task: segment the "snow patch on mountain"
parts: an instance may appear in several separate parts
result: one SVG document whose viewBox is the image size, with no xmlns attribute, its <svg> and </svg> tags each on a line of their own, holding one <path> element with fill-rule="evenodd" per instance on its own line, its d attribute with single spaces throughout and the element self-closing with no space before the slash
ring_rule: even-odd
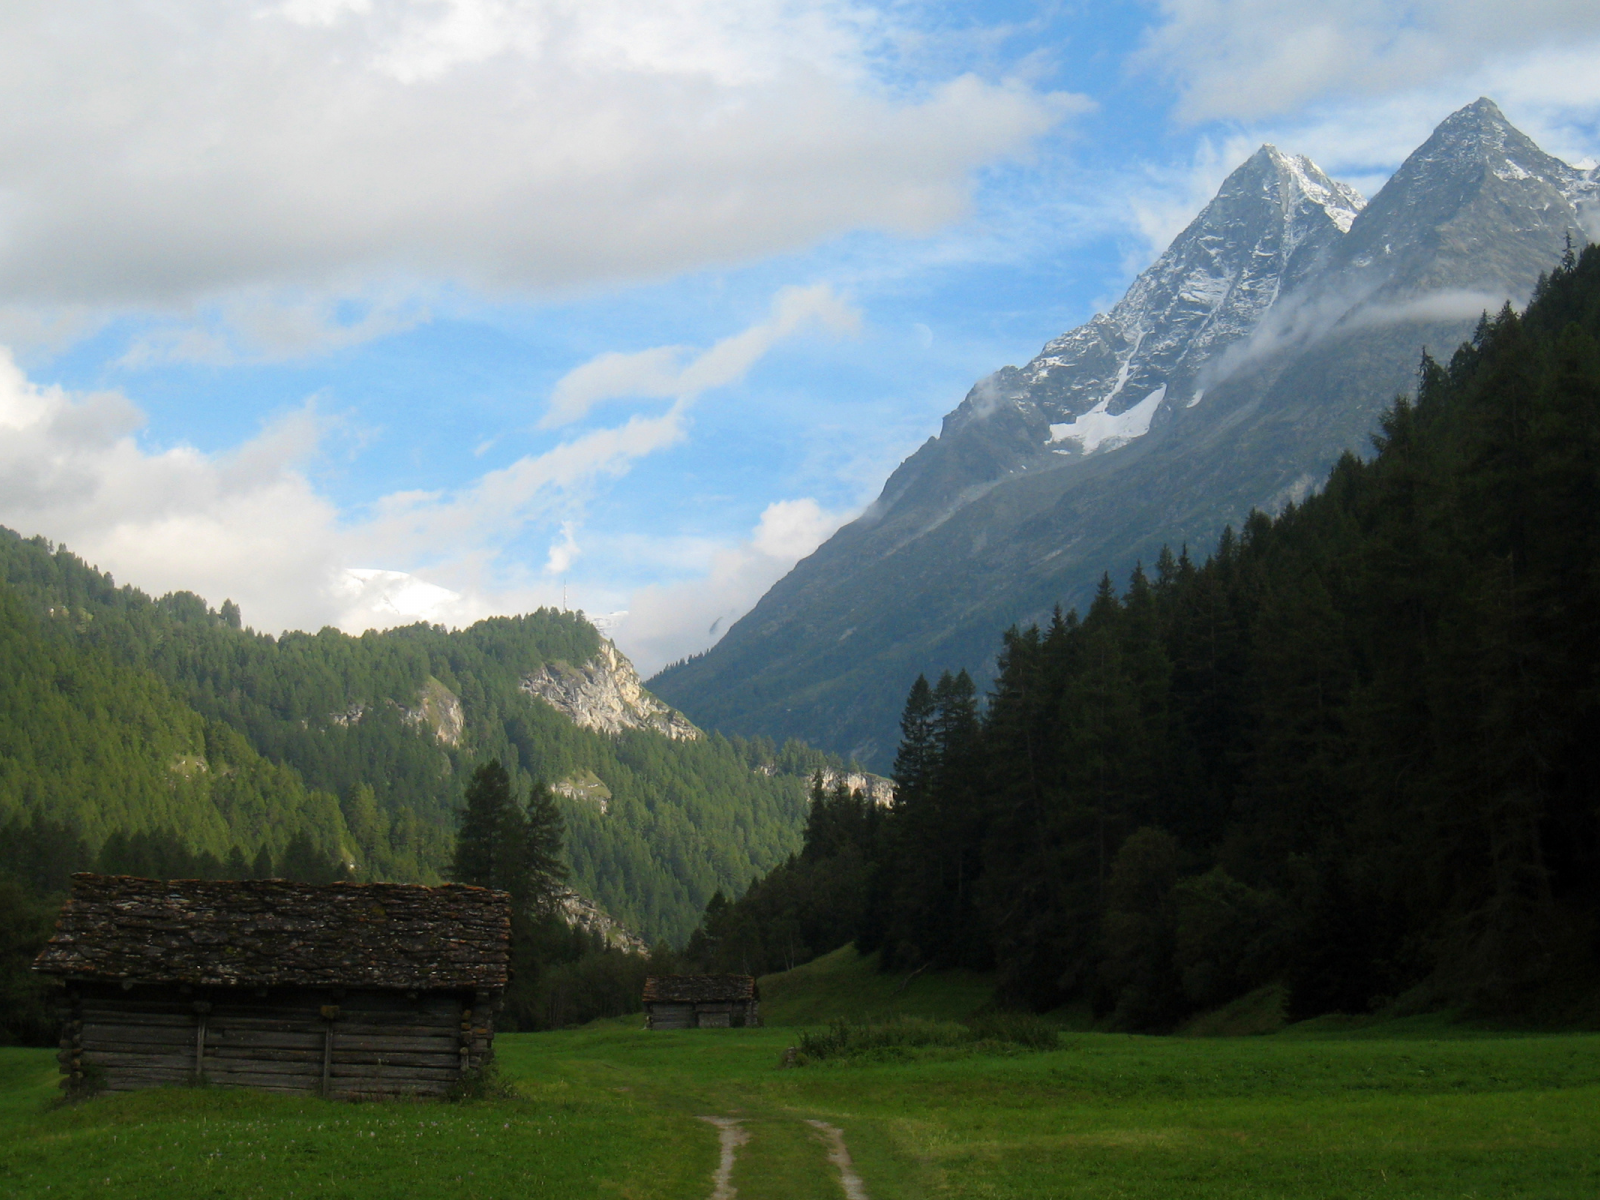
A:
<svg viewBox="0 0 1600 1200">
<path fill-rule="evenodd" d="M 1088 412 L 1067 423 L 1058 423 L 1050 425 L 1051 443 L 1076 442 L 1085 456 L 1103 448 L 1110 451 L 1148 433 L 1151 420 L 1165 398 L 1167 386 L 1163 383 L 1137 404 L 1117 414 L 1107 412 L 1112 397 L 1107 397 Z"/>
<path fill-rule="evenodd" d="M 1227 348 L 1248 339 L 1270 310 L 1322 267 L 1366 203 L 1356 191 L 1327 177 L 1311 160 L 1264 145 L 1229 176 L 1219 193 L 1110 311 L 1048 343 L 1024 369 L 1000 371 L 974 390 L 946 428 L 950 434 L 995 411 L 997 389 L 1047 448 L 1062 454 L 1061 443 L 1072 443 L 1085 454 L 1120 446 L 1146 433 L 1165 397 L 1198 397 L 1209 382 L 1201 372 Z"/>
</svg>

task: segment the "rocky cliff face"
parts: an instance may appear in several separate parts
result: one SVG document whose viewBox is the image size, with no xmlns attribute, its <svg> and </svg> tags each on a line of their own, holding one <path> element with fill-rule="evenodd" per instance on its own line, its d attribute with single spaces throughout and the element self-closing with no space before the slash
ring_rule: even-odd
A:
<svg viewBox="0 0 1600 1200">
<path fill-rule="evenodd" d="M 647 954 L 650 948 L 644 940 L 623 926 L 592 901 L 572 891 L 565 892 L 559 902 L 560 913 L 568 925 L 599 936 L 608 948 L 620 949 L 637 954 Z"/>
<path fill-rule="evenodd" d="M 438 679 L 430 677 L 419 694 L 415 708 L 402 709 L 403 717 L 409 722 L 429 728 L 438 742 L 453 747 L 459 746 L 465 731 L 465 718 L 460 699 Z"/>
<path fill-rule="evenodd" d="M 1422 348 L 1444 357 L 1468 334 L 1482 309 L 1526 298 L 1539 274 L 1557 261 L 1569 232 L 1580 243 L 1595 226 L 1598 172 L 1577 170 L 1543 153 L 1485 99 L 1449 116 L 1369 204 L 1303 159 L 1264 146 L 1230 176 L 1215 198 L 1111 311 L 1052 341 L 1025 367 L 1002 369 L 976 385 L 933 437 L 895 471 L 874 504 L 782 579 L 711 651 L 657 675 L 651 688 L 704 724 L 740 734 L 801 738 L 882 770 L 894 755 L 899 710 L 916 675 L 965 666 L 984 676 L 1006 626 L 1046 619 L 1053 604 L 1084 606 L 1104 570 L 1119 577 L 1167 544 L 1207 552 L 1225 524 L 1304 496 L 1347 449 L 1363 453 L 1381 410 L 1411 385 Z"/>
<path fill-rule="evenodd" d="M 402 719 L 408 724 L 427 728 L 438 742 L 453 747 L 459 746 L 465 731 L 465 717 L 459 698 L 439 680 L 430 676 L 417 696 L 413 706 L 403 705 L 392 699 L 382 702 L 400 713 Z M 327 714 L 324 719 L 328 725 L 343 727 L 360 724 L 372 709 L 364 703 L 353 703 L 343 711 Z"/>
<path fill-rule="evenodd" d="M 893 779 L 870 773 L 849 771 L 842 772 L 829 769 L 822 771 L 824 789 L 832 790 L 841 780 L 851 792 L 860 791 L 872 804 L 882 807 L 893 803 L 895 795 L 895 785 Z"/>
<path fill-rule="evenodd" d="M 650 730 L 674 739 L 695 740 L 703 733 L 683 716 L 646 691 L 632 663 L 608 640 L 603 640 L 595 657 L 578 667 L 563 663 L 549 663 L 520 680 L 520 690 L 551 705 L 581 727 L 610 735 L 633 729 Z"/>
</svg>

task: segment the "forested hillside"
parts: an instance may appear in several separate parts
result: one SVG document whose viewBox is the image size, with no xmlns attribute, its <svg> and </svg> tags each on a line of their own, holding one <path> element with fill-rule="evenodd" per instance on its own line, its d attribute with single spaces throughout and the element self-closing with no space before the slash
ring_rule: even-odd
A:
<svg viewBox="0 0 1600 1200">
<path fill-rule="evenodd" d="M 965 672 L 913 688 L 903 716 L 896 805 L 880 823 L 843 797 L 818 798 L 806 852 L 735 904 L 714 903 L 699 942 L 717 956 L 781 965 L 786 951 L 763 931 L 802 930 L 812 953 L 853 939 L 894 965 L 997 966 L 1009 995 L 1041 1008 L 1085 998 L 1126 1028 L 1160 1028 L 1277 980 L 1287 983 L 1291 1015 L 1453 1003 L 1595 1021 L 1600 885 L 1600 249 L 1565 259 L 1521 316 L 1506 307 L 1443 365 L 1424 357 L 1415 400 L 1398 399 L 1384 419 L 1372 462 L 1345 456 L 1317 496 L 1226 533 L 1203 566 L 1170 551 L 1119 595 L 1107 578 L 1087 612 L 1005 635 L 998 678 L 982 712 Z M 806 879 L 834 880 L 832 907 L 818 907 Z"/>
<path fill-rule="evenodd" d="M 167 854 L 202 854 L 219 863 L 256 864 L 264 851 L 280 868 L 290 850 L 358 878 L 436 880 L 448 864 L 463 783 L 475 764 L 500 758 L 522 794 L 535 779 L 554 785 L 573 778 L 586 784 L 561 798 L 574 886 L 645 937 L 682 940 L 713 891 L 743 885 L 796 848 L 804 807 L 803 772 L 822 762 L 815 754 L 716 737 L 677 741 L 644 730 L 609 737 L 580 727 L 518 685 L 546 663 L 587 661 L 600 646 L 599 633 L 579 615 L 551 611 L 487 620 L 457 632 L 422 625 L 353 637 L 332 629 L 272 637 L 245 629 L 231 602 L 216 610 L 189 593 L 153 599 L 42 540 L 0 535 L 0 708 L 6 715 L 0 771 L 0 823 L 11 822 L 14 843 L 59 826 L 68 857 L 95 859 L 108 843 L 120 853 L 137 834 Z"/>
</svg>

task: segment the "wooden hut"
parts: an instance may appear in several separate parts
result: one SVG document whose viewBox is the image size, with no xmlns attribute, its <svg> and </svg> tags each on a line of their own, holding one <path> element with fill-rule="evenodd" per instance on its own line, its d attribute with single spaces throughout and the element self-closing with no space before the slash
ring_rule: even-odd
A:
<svg viewBox="0 0 1600 1200">
<path fill-rule="evenodd" d="M 386 1095 L 438 1095 L 488 1060 L 492 1051 L 493 1016 L 509 974 L 510 903 L 506 893 L 462 885 L 342 884 L 315 886 L 282 881 L 174 881 L 78 874 L 53 936 L 33 967 L 63 980 L 62 1086 L 123 1090 L 195 1082 L 350 1098 Z"/>
<path fill-rule="evenodd" d="M 718 1028 L 756 1026 L 760 1024 L 758 987 L 752 975 L 676 975 L 648 977 L 642 994 L 648 1029 Z"/>
</svg>

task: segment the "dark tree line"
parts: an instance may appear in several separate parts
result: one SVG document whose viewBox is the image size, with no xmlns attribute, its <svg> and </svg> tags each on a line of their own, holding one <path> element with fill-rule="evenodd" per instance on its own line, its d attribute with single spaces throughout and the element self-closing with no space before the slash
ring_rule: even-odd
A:
<svg viewBox="0 0 1600 1200">
<path fill-rule="evenodd" d="M 701 922 L 684 949 L 684 960 L 696 970 L 756 974 L 789 969 L 854 939 L 868 914 L 868 889 L 873 876 L 873 854 L 884 814 L 841 777 L 831 790 L 825 788 L 821 770 L 813 775 L 803 849 L 754 882 L 735 903 L 718 890 L 709 902 Z"/>
<path fill-rule="evenodd" d="M 1382 421 L 1370 462 L 1346 455 L 1319 494 L 1273 518 L 1255 513 L 1202 564 L 1166 551 L 1119 594 L 1107 577 L 1088 611 L 1005 633 L 995 683 L 981 710 L 966 674 L 918 681 L 905 704 L 894 807 L 839 851 L 808 836 L 806 853 L 705 916 L 701 940 L 753 923 L 775 931 L 804 918 L 805 903 L 769 902 L 787 875 L 867 862 L 838 924 L 802 939 L 814 953 L 852 940 L 896 969 L 943 964 L 995 969 L 1010 998 L 1040 1009 L 1084 1000 L 1125 1027 L 1156 1029 L 1275 981 L 1287 984 L 1291 1016 L 1449 1003 L 1570 1018 L 1594 992 L 1600 924 L 1600 250 L 1590 248 L 1543 280 L 1527 310 L 1488 316 L 1446 365 L 1424 356 L 1415 399 L 1398 399 Z"/>
</svg>

